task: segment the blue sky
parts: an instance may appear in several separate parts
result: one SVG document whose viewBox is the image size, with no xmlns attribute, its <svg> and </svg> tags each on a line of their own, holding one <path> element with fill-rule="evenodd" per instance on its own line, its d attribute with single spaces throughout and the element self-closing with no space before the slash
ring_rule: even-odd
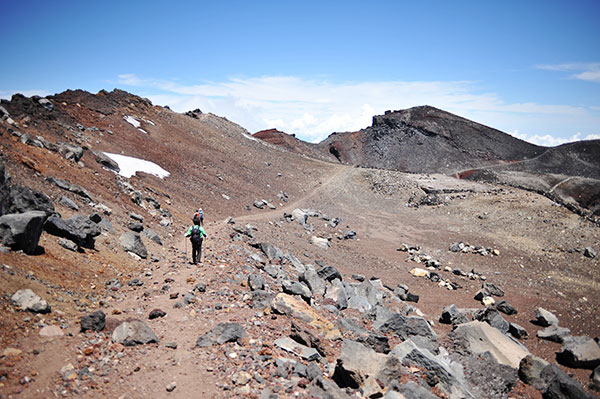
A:
<svg viewBox="0 0 600 399">
<path fill-rule="evenodd" d="M 370 125 L 372 116 L 388 110 L 430 104 L 539 144 L 553 145 L 572 140 L 600 137 L 600 1 L 308 1 L 296 2 L 264 1 L 178 2 L 174 5 L 156 1 L 26 1 L 4 2 L 0 19 L 3 59 L 0 69 L 0 97 L 9 98 L 14 93 L 47 95 L 78 88 L 94 92 L 121 88 L 181 112 L 196 108 L 224 116 L 253 132 L 274 127 L 310 141 L 318 141 L 335 131 L 353 131 Z"/>
</svg>

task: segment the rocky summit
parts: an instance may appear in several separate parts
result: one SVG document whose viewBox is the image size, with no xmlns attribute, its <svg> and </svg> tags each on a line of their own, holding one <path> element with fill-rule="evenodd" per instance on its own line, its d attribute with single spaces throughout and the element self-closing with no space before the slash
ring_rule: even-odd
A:
<svg viewBox="0 0 600 399">
<path fill-rule="evenodd" d="M 73 89 L 46 98 L 17 95 L 0 103 L 0 398 L 136 398 L 140 397 L 215 398 L 594 398 L 600 389 L 599 293 L 598 144 L 595 140 L 545 148 L 526 143 L 494 129 L 432 107 L 418 107 L 373 117 L 373 125 L 358 132 L 336 133 L 320 144 L 308 144 L 275 129 L 254 134 L 222 117 L 196 110 L 180 114 L 122 90 L 93 93 Z M 199 207 L 204 213 L 205 236 L 198 264 L 192 264 L 192 244 L 185 236 Z M 119 155 L 135 160 L 121 164 Z"/>
</svg>

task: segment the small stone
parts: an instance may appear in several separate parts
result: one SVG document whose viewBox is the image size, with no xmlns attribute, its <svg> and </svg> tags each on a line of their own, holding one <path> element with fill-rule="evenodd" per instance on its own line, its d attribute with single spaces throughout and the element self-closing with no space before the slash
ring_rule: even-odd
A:
<svg viewBox="0 0 600 399">
<path fill-rule="evenodd" d="M 430 276 L 430 272 L 427 270 L 420 268 L 412 268 L 409 273 L 414 276 L 417 277 L 428 277 Z"/>
<path fill-rule="evenodd" d="M 484 306 L 489 306 L 495 304 L 495 301 L 493 297 L 489 296 L 484 296 L 486 297 L 482 298 L 482 301 L 481 301 Z"/>
<path fill-rule="evenodd" d="M 166 314 L 167 313 L 159 309 L 155 309 L 151 311 L 148 318 L 151 320 L 154 319 L 164 317 Z"/>
<path fill-rule="evenodd" d="M 166 386 L 166 388 L 167 392 L 171 392 L 175 390 L 176 386 L 177 386 L 175 382 L 172 382 Z"/>
</svg>

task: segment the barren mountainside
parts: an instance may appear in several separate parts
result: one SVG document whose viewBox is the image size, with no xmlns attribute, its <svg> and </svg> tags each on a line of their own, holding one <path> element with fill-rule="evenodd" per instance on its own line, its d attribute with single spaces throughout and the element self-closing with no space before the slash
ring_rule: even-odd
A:
<svg viewBox="0 0 600 399">
<path fill-rule="evenodd" d="M 250 135 L 246 129 L 222 117 L 196 110 L 180 114 L 118 89 L 93 93 L 73 89 L 46 98 L 16 95 L 0 104 L 0 398 L 341 398 L 488 398 L 492 399 L 593 398 L 600 389 L 600 351 L 599 276 L 600 229 L 590 213 L 579 208 L 598 206 L 598 142 L 580 142 L 549 149 L 525 143 L 498 131 L 427 106 L 375 116 L 373 126 L 355 133 L 334 134 L 321 144 L 308 144 L 275 129 Z M 197 208 L 203 208 L 205 236 L 199 263 L 191 261 L 192 243 L 185 235 Z M 132 157 L 139 171 L 128 178 L 114 154 Z M 168 172 L 162 179 L 143 167 L 142 161 L 150 161 Z"/>
</svg>

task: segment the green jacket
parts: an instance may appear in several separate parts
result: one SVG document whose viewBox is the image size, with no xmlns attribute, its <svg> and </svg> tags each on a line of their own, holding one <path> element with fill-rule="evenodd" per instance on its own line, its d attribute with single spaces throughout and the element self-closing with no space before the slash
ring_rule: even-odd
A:
<svg viewBox="0 0 600 399">
<path fill-rule="evenodd" d="M 201 234 L 201 236 L 206 237 L 207 235 L 203 227 L 199 225 L 192 225 L 188 230 L 186 234 L 184 235 L 187 237 L 191 236 L 192 232 L 192 229 L 195 227 L 193 226 L 198 226 L 200 230 Z"/>
</svg>

